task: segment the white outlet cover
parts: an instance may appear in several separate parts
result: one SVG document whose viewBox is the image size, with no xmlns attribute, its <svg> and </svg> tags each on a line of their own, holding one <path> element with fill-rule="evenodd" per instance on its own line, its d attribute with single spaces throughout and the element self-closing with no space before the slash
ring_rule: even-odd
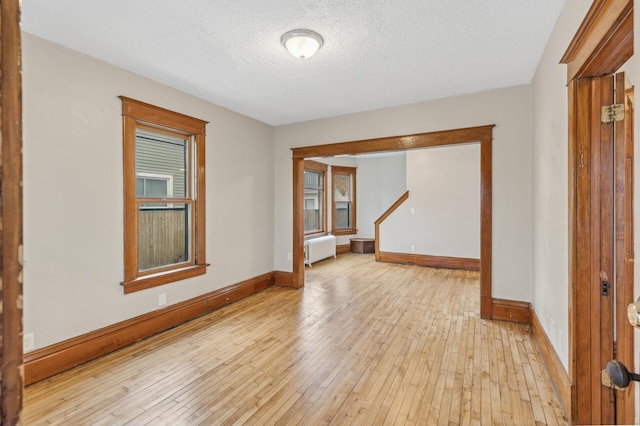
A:
<svg viewBox="0 0 640 426">
<path fill-rule="evenodd" d="M 415 245 L 411 245 L 410 247 L 410 251 L 413 252 L 417 251 L 416 250 L 416 246 Z"/>
</svg>

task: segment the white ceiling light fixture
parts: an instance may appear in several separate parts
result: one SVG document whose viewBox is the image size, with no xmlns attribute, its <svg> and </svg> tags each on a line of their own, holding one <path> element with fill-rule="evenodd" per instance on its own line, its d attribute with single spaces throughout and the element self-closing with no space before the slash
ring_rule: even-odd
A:
<svg viewBox="0 0 640 426">
<path fill-rule="evenodd" d="M 304 59 L 312 57 L 319 49 L 323 44 L 323 38 L 317 33 L 313 31 L 304 29 L 298 29 L 287 32 L 283 35 L 281 39 L 282 44 L 295 58 Z"/>
</svg>

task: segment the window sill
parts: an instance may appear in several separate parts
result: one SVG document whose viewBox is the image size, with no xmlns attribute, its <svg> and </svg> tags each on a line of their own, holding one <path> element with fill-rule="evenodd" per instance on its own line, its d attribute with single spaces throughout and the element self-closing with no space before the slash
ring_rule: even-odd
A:
<svg viewBox="0 0 640 426">
<path fill-rule="evenodd" d="M 132 280 L 122 282 L 121 284 L 124 288 L 124 293 L 126 294 L 135 292 L 161 285 L 205 274 L 208 264 L 204 264 L 200 265 L 195 265 L 169 271 L 165 271 L 154 274 L 138 277 Z"/>
<path fill-rule="evenodd" d="M 332 234 L 337 236 L 340 235 L 352 235 L 357 234 L 357 230 L 355 229 L 334 229 L 336 230 L 332 230 Z"/>
<path fill-rule="evenodd" d="M 314 233 L 304 234 L 304 241 L 320 237 L 327 235 L 327 233 L 325 232 L 318 232 Z"/>
</svg>

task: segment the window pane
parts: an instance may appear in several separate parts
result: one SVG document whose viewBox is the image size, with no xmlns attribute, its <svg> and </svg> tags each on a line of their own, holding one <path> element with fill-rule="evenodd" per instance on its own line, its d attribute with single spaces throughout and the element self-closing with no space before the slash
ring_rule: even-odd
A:
<svg viewBox="0 0 640 426">
<path fill-rule="evenodd" d="M 307 188 L 318 189 L 322 189 L 322 173 L 318 172 L 309 171 L 305 170 L 304 173 L 304 187 Z"/>
<path fill-rule="evenodd" d="M 144 197 L 145 191 L 145 182 L 144 178 L 138 177 L 136 179 L 136 197 Z"/>
<path fill-rule="evenodd" d="M 188 167 L 188 153 L 189 139 L 152 131 L 144 129 L 136 129 L 136 175 L 151 178 L 163 178 L 167 180 L 165 186 L 169 185 L 164 194 L 158 197 L 187 198 L 189 172 Z M 151 195 L 148 188 L 143 196 L 154 197 L 159 195 Z M 145 181 L 146 187 L 150 182 Z"/>
<path fill-rule="evenodd" d="M 168 197 L 168 187 L 169 179 L 162 179 L 146 178 L 145 191 L 145 197 L 156 198 L 164 198 Z"/>
<path fill-rule="evenodd" d="M 323 231 L 322 205 L 323 201 L 323 191 L 311 189 L 304 189 L 304 232 L 306 233 Z"/>
<path fill-rule="evenodd" d="M 335 201 L 335 221 L 336 219 L 335 228 L 338 229 L 347 229 L 351 228 L 351 202 L 341 202 Z"/>
<path fill-rule="evenodd" d="M 334 199 L 336 202 L 341 201 L 351 201 L 351 182 L 350 175 L 340 175 L 336 174 L 334 177 Z"/>
<path fill-rule="evenodd" d="M 190 215 L 190 204 L 172 204 L 170 208 L 160 203 L 154 204 L 148 203 L 139 209 L 138 241 L 139 247 L 138 267 L 140 271 L 148 270 L 191 260 L 190 245 L 191 226 Z"/>
</svg>

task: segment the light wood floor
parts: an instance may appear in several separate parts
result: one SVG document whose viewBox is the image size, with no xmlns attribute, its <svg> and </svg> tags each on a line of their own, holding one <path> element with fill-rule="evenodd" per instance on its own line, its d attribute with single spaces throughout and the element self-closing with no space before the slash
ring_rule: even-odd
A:
<svg viewBox="0 0 640 426">
<path fill-rule="evenodd" d="M 26 425 L 53 424 L 85 425 L 89 424 L 176 425 L 209 424 L 358 424 L 367 425 L 566 424 L 542 362 L 525 325 L 479 320 L 479 273 L 375 263 L 372 255 L 345 255 L 307 267 L 307 286 L 302 290 L 272 288 L 174 329 L 27 388 L 25 394 L 24 421 Z"/>
</svg>

